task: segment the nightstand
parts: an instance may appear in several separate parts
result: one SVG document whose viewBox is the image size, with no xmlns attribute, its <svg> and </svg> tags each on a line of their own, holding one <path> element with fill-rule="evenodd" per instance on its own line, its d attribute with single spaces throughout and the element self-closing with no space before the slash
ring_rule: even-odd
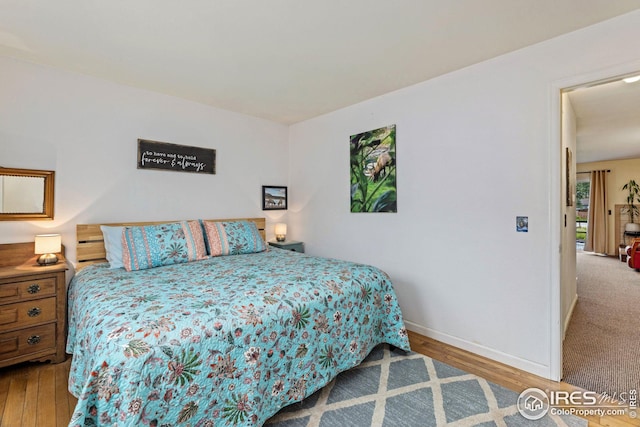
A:
<svg viewBox="0 0 640 427">
<path fill-rule="evenodd" d="M 43 361 L 48 360 L 54 363 L 63 362 L 66 358 L 65 350 L 66 328 L 66 311 L 67 307 L 65 275 L 68 266 L 63 256 L 59 255 L 60 261 L 56 264 L 48 266 L 38 266 L 34 254 L 34 243 L 0 244 L 0 368 L 25 361 Z"/>
<path fill-rule="evenodd" d="M 282 249 L 293 251 L 301 253 L 304 253 L 304 242 L 294 241 L 289 241 L 280 242 L 276 241 L 270 241 L 267 243 L 271 246 L 276 247 Z"/>
</svg>

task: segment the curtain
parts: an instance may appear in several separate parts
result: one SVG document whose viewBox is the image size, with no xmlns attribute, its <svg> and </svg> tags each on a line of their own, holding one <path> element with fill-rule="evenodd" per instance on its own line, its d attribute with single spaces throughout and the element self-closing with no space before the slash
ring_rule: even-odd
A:
<svg viewBox="0 0 640 427">
<path fill-rule="evenodd" d="M 608 234 L 607 225 L 607 208 L 606 177 L 607 173 L 605 170 L 591 171 L 590 193 L 590 197 L 588 215 L 588 225 L 584 251 L 588 251 L 603 254 L 607 253 Z"/>
</svg>

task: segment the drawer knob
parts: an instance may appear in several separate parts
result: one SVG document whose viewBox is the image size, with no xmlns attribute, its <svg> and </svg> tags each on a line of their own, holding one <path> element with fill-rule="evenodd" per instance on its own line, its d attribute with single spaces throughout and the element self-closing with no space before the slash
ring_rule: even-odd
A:
<svg viewBox="0 0 640 427">
<path fill-rule="evenodd" d="M 38 344 L 41 340 L 41 337 L 38 335 L 32 335 L 27 339 L 27 343 L 30 345 L 34 345 Z"/>
<path fill-rule="evenodd" d="M 30 309 L 29 309 L 27 313 L 29 317 L 36 317 L 40 315 L 42 310 L 38 307 L 34 307 Z"/>
<path fill-rule="evenodd" d="M 40 292 L 41 288 L 39 284 L 33 284 L 29 286 L 27 290 L 29 294 L 35 294 L 39 292 Z"/>
</svg>

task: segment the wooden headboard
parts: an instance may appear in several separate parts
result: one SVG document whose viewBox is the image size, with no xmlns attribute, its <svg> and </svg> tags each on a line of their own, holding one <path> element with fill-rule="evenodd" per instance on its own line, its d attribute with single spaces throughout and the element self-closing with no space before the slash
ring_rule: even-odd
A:
<svg viewBox="0 0 640 427">
<path fill-rule="evenodd" d="M 152 225 L 170 222 L 178 222 L 176 221 L 156 221 L 152 222 L 134 222 L 112 223 L 90 224 L 77 224 L 76 229 L 77 269 L 79 270 L 85 266 L 96 263 L 106 262 L 106 255 L 104 243 L 103 234 L 100 228 L 101 225 L 112 226 L 129 226 Z M 266 240 L 266 235 L 265 230 L 266 222 L 266 218 L 232 218 L 230 219 L 215 219 L 212 221 L 250 221 L 255 223 L 263 239 Z"/>
</svg>

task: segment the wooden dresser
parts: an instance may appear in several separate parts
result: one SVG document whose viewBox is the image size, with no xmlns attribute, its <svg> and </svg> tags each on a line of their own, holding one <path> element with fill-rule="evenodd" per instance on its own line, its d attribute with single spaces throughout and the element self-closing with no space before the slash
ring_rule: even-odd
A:
<svg viewBox="0 0 640 427">
<path fill-rule="evenodd" d="M 6 366 L 25 361 L 44 361 L 49 360 L 54 363 L 65 361 L 66 317 L 66 290 L 65 275 L 67 265 L 63 255 L 58 253 L 59 263 L 49 266 L 39 266 L 36 261 L 37 257 L 34 253 L 34 242 L 28 243 L 0 244 L 0 368 Z"/>
</svg>

